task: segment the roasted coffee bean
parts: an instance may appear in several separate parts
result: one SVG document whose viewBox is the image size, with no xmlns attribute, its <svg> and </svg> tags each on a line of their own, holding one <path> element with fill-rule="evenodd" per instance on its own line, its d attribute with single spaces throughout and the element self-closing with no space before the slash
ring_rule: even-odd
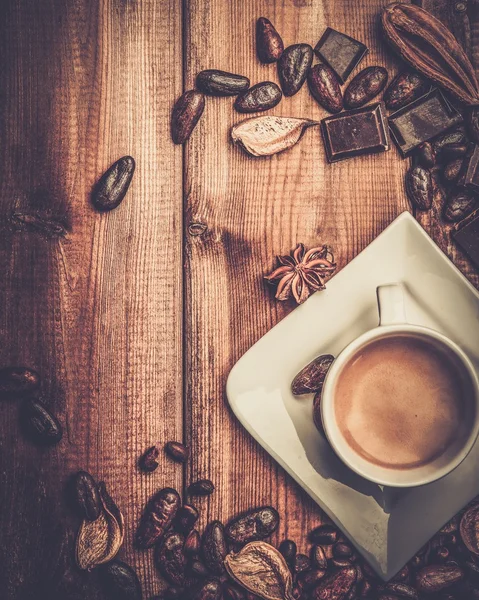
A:
<svg viewBox="0 0 479 600">
<path fill-rule="evenodd" d="M 279 513 L 272 507 L 267 506 L 265 507 L 257 508 L 241 514 L 229 521 L 226 526 L 225 533 L 228 540 L 236 544 L 245 544 L 252 541 L 262 540 L 270 536 L 277 528 L 279 524 Z"/>
<path fill-rule="evenodd" d="M 294 560 L 297 552 L 297 547 L 295 542 L 291 540 L 286 539 L 281 542 L 278 549 L 285 559 L 288 565 L 290 566 L 294 564 Z"/>
<path fill-rule="evenodd" d="M 304 554 L 299 553 L 294 557 L 293 566 L 293 572 L 297 574 L 307 571 L 311 568 L 311 562 L 309 558 Z"/>
<path fill-rule="evenodd" d="M 281 37 L 275 28 L 269 20 L 263 17 L 262 17 L 257 20 L 256 27 L 256 48 L 258 59 L 263 63 L 267 64 L 275 62 L 280 58 L 284 50 L 284 45 Z"/>
<path fill-rule="evenodd" d="M 171 488 L 164 488 L 155 494 L 149 501 L 145 509 L 139 524 L 136 536 L 136 543 L 139 548 L 149 548 L 162 539 L 172 523 L 181 504 L 181 500 L 177 491 Z"/>
<path fill-rule="evenodd" d="M 205 583 L 195 592 L 191 596 L 191 600 L 220 600 L 222 597 L 222 588 L 221 584 L 218 580 L 212 579 Z"/>
<path fill-rule="evenodd" d="M 104 211 L 109 211 L 117 208 L 124 198 L 128 190 L 135 171 L 135 160 L 130 156 L 124 156 L 118 160 L 103 174 L 94 188 L 92 194 L 92 203 L 97 210 Z"/>
<path fill-rule="evenodd" d="M 27 399 L 22 403 L 20 414 L 22 428 L 25 434 L 30 440 L 39 445 L 50 446 L 59 443 L 62 438 L 63 432 L 62 426 L 55 416 L 48 410 L 44 403 L 37 399 Z"/>
<path fill-rule="evenodd" d="M 169 457 L 176 461 L 180 463 L 184 463 L 188 460 L 189 454 L 189 449 L 185 445 L 180 442 L 170 441 L 165 446 L 165 451 Z"/>
<path fill-rule="evenodd" d="M 397 75 L 392 81 L 386 90 L 383 99 L 388 110 L 397 110 L 423 95 L 430 87 L 430 83 L 421 75 L 415 72 L 405 72 Z"/>
<path fill-rule="evenodd" d="M 387 83 L 388 79 L 388 72 L 384 67 L 376 66 L 371 66 L 364 69 L 355 76 L 349 84 L 344 93 L 344 106 L 350 109 L 361 107 L 369 102 L 383 90 Z"/>
<path fill-rule="evenodd" d="M 186 538 L 184 546 L 184 551 L 186 555 L 191 556 L 195 556 L 199 553 L 201 545 L 201 540 L 199 532 L 195 529 L 191 530 Z"/>
<path fill-rule="evenodd" d="M 182 95 L 176 102 L 173 108 L 171 122 L 171 133 L 172 139 L 175 144 L 182 144 L 188 140 L 203 113 L 205 105 L 205 98 L 203 94 L 195 90 L 189 90 Z"/>
<path fill-rule="evenodd" d="M 224 525 L 219 521 L 211 521 L 206 527 L 202 538 L 201 551 L 205 564 L 210 571 L 215 574 L 220 575 L 224 574 L 224 567 L 223 562 L 227 554 L 227 547 L 224 532 Z"/>
<path fill-rule="evenodd" d="M 456 222 L 461 220 L 470 214 L 475 208 L 477 203 L 475 197 L 467 191 L 460 190 L 448 198 L 443 215 L 446 220 L 450 222 Z"/>
<path fill-rule="evenodd" d="M 310 69 L 308 75 L 308 83 L 309 89 L 312 95 L 317 102 L 330 113 L 339 113 L 343 108 L 343 99 L 339 81 L 335 73 L 328 65 L 322 64 L 317 64 Z"/>
<path fill-rule="evenodd" d="M 245 594 L 243 590 L 230 582 L 226 582 L 223 586 L 223 596 L 224 600 L 245 600 Z"/>
<path fill-rule="evenodd" d="M 210 480 L 206 479 L 202 479 L 195 482 L 189 485 L 187 492 L 191 496 L 206 496 L 211 494 L 214 492 L 215 488 L 214 484 Z"/>
<path fill-rule="evenodd" d="M 461 129 L 457 129 L 453 131 L 445 133 L 438 137 L 433 141 L 433 148 L 438 156 L 444 146 L 451 144 L 462 144 L 467 143 L 467 139 L 463 130 Z"/>
<path fill-rule="evenodd" d="M 30 393 L 38 389 L 40 384 L 40 377 L 38 373 L 32 369 L 25 367 L 4 367 L 0 369 L 0 397 L 6 395 L 21 395 Z"/>
<path fill-rule="evenodd" d="M 326 570 L 322 569 L 314 569 L 301 573 L 298 577 L 298 582 L 304 590 L 308 591 L 318 585 L 320 581 L 324 578 L 326 574 Z"/>
<path fill-rule="evenodd" d="M 321 389 L 325 379 L 326 375 L 334 360 L 333 355 L 325 354 L 317 357 L 302 369 L 295 377 L 291 386 L 292 393 L 295 395 L 300 395 L 309 393 L 313 393 Z"/>
<path fill-rule="evenodd" d="M 196 83 L 199 90 L 206 94 L 217 96 L 235 96 L 249 89 L 250 81 L 247 77 L 219 70 L 210 69 L 201 71 L 197 76 Z"/>
<path fill-rule="evenodd" d="M 186 504 L 179 508 L 177 514 L 175 518 L 174 525 L 177 530 L 187 535 L 193 528 L 199 517 L 199 513 L 197 509 L 193 506 L 189 504 Z"/>
<path fill-rule="evenodd" d="M 139 462 L 139 466 L 142 471 L 148 472 L 152 472 L 156 470 L 159 466 L 157 460 L 159 453 L 159 449 L 155 446 L 151 446 L 153 447 L 148 448 L 145 452 L 140 458 Z"/>
<path fill-rule="evenodd" d="M 333 558 L 328 561 L 328 564 L 335 568 L 339 568 L 350 567 L 351 563 L 350 559 L 346 558 Z"/>
<path fill-rule="evenodd" d="M 313 50 L 311 46 L 307 44 L 295 44 L 286 48 L 278 62 L 278 73 L 282 90 L 285 96 L 294 96 L 300 89 L 305 81 L 312 63 L 313 55 Z"/>
<path fill-rule="evenodd" d="M 455 182 L 458 178 L 465 160 L 462 158 L 458 158 L 448 163 L 444 168 L 443 175 L 445 180 L 450 183 Z"/>
<path fill-rule="evenodd" d="M 458 158 L 462 158 L 466 155 L 468 148 L 467 144 L 459 143 L 453 143 L 449 144 L 445 144 L 442 148 L 440 154 L 441 160 L 448 162 Z"/>
<path fill-rule="evenodd" d="M 311 561 L 314 566 L 318 569 L 327 569 L 327 560 L 325 552 L 321 545 L 316 544 L 311 547 Z"/>
<path fill-rule="evenodd" d="M 171 584 L 181 587 L 185 586 L 186 580 L 186 575 L 185 573 L 187 564 L 186 557 L 183 551 L 184 537 L 182 534 L 175 532 L 168 532 L 160 544 L 156 545 L 154 557 L 155 565 L 164 578 Z"/>
<path fill-rule="evenodd" d="M 79 471 L 74 478 L 73 485 L 75 497 L 75 502 L 80 516 L 90 521 L 95 521 L 101 513 L 102 507 L 100 496 L 96 482 L 90 474 L 84 471 Z"/>
<path fill-rule="evenodd" d="M 434 148 L 430 142 L 424 142 L 419 145 L 415 152 L 415 156 L 421 166 L 427 168 L 431 168 L 435 165 L 436 161 L 436 154 Z"/>
<path fill-rule="evenodd" d="M 416 587 L 419 592 L 428 594 L 437 593 L 461 581 L 464 577 L 464 572 L 462 568 L 437 565 L 431 565 L 420 570 L 416 577 Z"/>
<path fill-rule="evenodd" d="M 348 568 L 342 569 L 330 575 L 321 581 L 311 593 L 311 600 L 345 600 L 353 587 L 354 587 L 356 579 L 356 570 L 353 566 Z"/>
<path fill-rule="evenodd" d="M 432 206 L 433 190 L 431 175 L 430 171 L 419 165 L 411 167 L 406 174 L 406 189 L 408 196 L 414 207 L 420 210 L 427 210 Z"/>
<path fill-rule="evenodd" d="M 130 566 L 125 563 L 118 560 L 115 560 L 99 567 L 100 579 L 101 584 L 106 597 L 111 600 L 142 600 L 143 597 L 140 583 L 136 573 Z"/>
<path fill-rule="evenodd" d="M 385 590 L 389 593 L 391 593 L 400 598 L 404 598 L 412 600 L 419 600 L 419 595 L 417 591 L 413 587 L 401 582 L 393 582 L 389 583 L 385 586 Z"/>
<path fill-rule="evenodd" d="M 332 545 L 336 543 L 338 537 L 338 533 L 335 527 L 328 524 L 324 524 L 317 527 L 310 532 L 309 537 L 311 542 L 315 544 L 326 545 Z"/>
<path fill-rule="evenodd" d="M 333 556 L 336 558 L 349 558 L 351 557 L 353 553 L 351 547 L 347 544 L 341 542 L 337 542 L 333 547 Z"/>
<path fill-rule="evenodd" d="M 234 104 L 235 109 L 239 112 L 244 113 L 263 112 L 271 109 L 277 105 L 281 100 L 282 96 L 282 92 L 276 83 L 266 81 L 253 86 L 245 92 L 238 96 Z"/>
<path fill-rule="evenodd" d="M 191 562 L 190 569 L 191 573 L 195 576 L 201 578 L 205 578 L 209 576 L 209 572 L 205 565 L 200 561 L 198 560 L 194 560 Z"/>
</svg>

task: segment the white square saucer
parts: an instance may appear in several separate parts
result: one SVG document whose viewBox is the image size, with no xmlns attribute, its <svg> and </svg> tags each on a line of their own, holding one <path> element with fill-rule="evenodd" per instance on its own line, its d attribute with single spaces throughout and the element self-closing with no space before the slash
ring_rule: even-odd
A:
<svg viewBox="0 0 479 600">
<path fill-rule="evenodd" d="M 384 283 L 403 282 L 406 293 L 405 303 L 408 321 L 438 330 L 457 343 L 468 355 L 479 372 L 479 293 L 441 251 L 410 214 L 405 211 L 361 253 L 328 282 L 327 289 L 313 295 L 266 334 L 236 363 L 227 380 L 227 397 L 234 413 L 246 429 L 322 508 L 350 539 L 380 577 L 388 581 L 454 514 L 479 493 L 479 441 L 461 466 L 446 477 L 429 485 L 405 490 L 386 489 L 365 480 L 348 469 L 337 457 L 312 422 L 312 395 L 295 397 L 291 393 L 291 381 L 300 369 L 317 356 L 324 353 L 336 355 L 352 340 L 378 324 L 376 287 Z"/>
</svg>

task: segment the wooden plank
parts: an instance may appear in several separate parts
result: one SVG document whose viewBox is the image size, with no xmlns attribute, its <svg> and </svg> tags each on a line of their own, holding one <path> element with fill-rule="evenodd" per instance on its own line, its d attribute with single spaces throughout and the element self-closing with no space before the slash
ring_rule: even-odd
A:
<svg viewBox="0 0 479 600">
<path fill-rule="evenodd" d="M 203 518 L 226 518 L 252 505 L 273 504 L 280 510 L 282 522 L 278 537 L 290 536 L 306 547 L 306 530 L 322 520 L 321 512 L 263 450 L 245 432 L 227 408 L 224 383 L 231 368 L 241 355 L 293 308 L 293 304 L 277 304 L 262 278 L 273 266 L 273 256 L 286 253 L 300 241 L 311 247 L 319 242 L 333 245 L 340 269 L 356 255 L 408 205 L 402 186 L 406 162 L 401 160 L 394 148 L 384 155 L 364 157 L 328 166 L 318 130 L 309 130 L 300 143 L 289 152 L 266 159 L 251 159 L 229 143 L 229 127 L 243 118 L 232 109 L 232 100 L 208 98 L 204 115 L 187 146 L 185 155 L 186 207 L 186 360 L 187 436 L 193 449 L 187 478 L 210 477 L 218 487 L 214 495 L 199 503 L 204 510 Z M 364 4 L 349 0 L 274 2 L 251 0 L 241 2 L 188 0 L 186 12 L 186 88 L 193 87 L 196 73 L 205 68 L 216 68 L 248 75 L 253 83 L 277 79 L 275 65 L 262 66 L 255 57 L 254 28 L 257 17 L 269 17 L 282 34 L 286 45 L 303 41 L 315 45 L 327 25 L 363 40 L 372 50 L 362 65 L 385 64 L 394 75 L 397 65 L 377 35 L 377 13 L 388 0 L 372 0 Z M 285 99 L 270 114 L 322 118 L 327 114 L 311 99 L 305 86 L 295 97 Z M 188 225 L 202 222 L 206 228 L 200 236 L 196 227 L 189 233 Z"/>
<path fill-rule="evenodd" d="M 2 105 L 1 118 L 3 158 L 1 164 L 0 308 L 1 364 L 28 364 L 41 371 L 44 396 L 65 426 L 65 436 L 59 447 L 41 452 L 19 436 L 16 403 L 2 403 L 0 410 L 0 589 L 2 598 L 99 599 L 95 574 L 79 573 L 73 565 L 73 540 L 79 522 L 64 502 L 64 486 L 71 473 L 84 468 L 106 483 L 125 516 L 128 532 L 120 556 L 138 569 L 147 596 L 158 591 L 161 585 L 153 567 L 151 553 L 134 552 L 131 544 L 136 523 L 146 499 L 161 485 L 182 485 L 182 470 L 162 456 L 159 469 L 152 475 L 141 474 L 136 465 L 139 454 L 153 442 L 182 437 L 181 340 L 182 318 L 181 288 L 182 152 L 169 141 L 169 108 L 182 89 L 180 4 L 174 0 L 127 2 L 120 0 L 65 2 L 58 0 L 9 0 L 1 4 L 0 35 Z M 99 175 L 115 160 L 126 153 L 134 156 L 138 166 L 130 192 L 120 208 L 109 214 L 96 214 L 89 202 L 90 189 Z M 13 211 L 46 216 L 65 225 L 65 238 L 44 236 L 34 231 L 12 231 L 10 217 Z"/>
</svg>

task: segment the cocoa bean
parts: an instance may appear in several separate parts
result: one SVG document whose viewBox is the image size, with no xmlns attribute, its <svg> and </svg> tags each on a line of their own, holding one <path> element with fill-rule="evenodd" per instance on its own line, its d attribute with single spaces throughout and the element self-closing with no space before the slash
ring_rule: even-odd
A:
<svg viewBox="0 0 479 600">
<path fill-rule="evenodd" d="M 206 94 L 216 96 L 235 96 L 247 90 L 250 84 L 250 80 L 246 77 L 219 70 L 212 69 L 201 71 L 197 76 L 196 83 L 199 90 Z"/>
<path fill-rule="evenodd" d="M 406 189 L 408 196 L 414 207 L 420 210 L 427 210 L 432 206 L 433 190 L 431 175 L 430 171 L 421 166 L 417 165 L 418 166 L 411 167 L 406 174 Z"/>
<path fill-rule="evenodd" d="M 201 540 L 199 532 L 195 529 L 191 530 L 186 538 L 184 546 L 184 551 L 186 555 L 191 556 L 195 556 L 199 554 L 201 544 Z"/>
<path fill-rule="evenodd" d="M 136 539 L 136 543 L 139 548 L 149 548 L 162 539 L 171 525 L 181 504 L 181 500 L 177 491 L 171 488 L 164 488 L 155 494 L 149 501 L 144 511 L 137 530 Z"/>
<path fill-rule="evenodd" d="M 273 25 L 268 19 L 262 17 L 257 20 L 256 27 L 256 47 L 258 59 L 263 63 L 267 64 L 275 62 L 280 58 L 284 50 L 284 45 L 281 37 Z"/>
<path fill-rule="evenodd" d="M 435 558 L 438 563 L 443 563 L 449 559 L 450 554 L 449 549 L 445 546 L 439 546 L 436 550 L 435 548 L 434 554 Z"/>
<path fill-rule="evenodd" d="M 360 598 L 370 598 L 373 592 L 373 587 L 372 583 L 365 579 L 364 579 L 359 587 L 359 594 Z"/>
<path fill-rule="evenodd" d="M 190 484 L 187 490 L 188 495 L 193 496 L 207 496 L 213 493 L 215 489 L 214 484 L 210 480 L 206 479 L 202 479 Z"/>
<path fill-rule="evenodd" d="M 434 148 L 430 142 L 424 142 L 418 146 L 415 152 L 415 156 L 421 166 L 427 168 L 431 168 L 435 165 L 436 159 L 436 154 Z"/>
<path fill-rule="evenodd" d="M 309 89 L 312 95 L 317 102 L 330 113 L 339 113 L 343 108 L 343 99 L 339 81 L 333 70 L 328 66 L 324 64 L 317 64 L 310 69 L 308 75 L 308 83 Z"/>
<path fill-rule="evenodd" d="M 198 560 L 193 560 L 190 566 L 190 570 L 193 576 L 200 578 L 205 578 L 209 576 L 209 572 L 205 565 L 200 561 Z"/>
<path fill-rule="evenodd" d="M 419 600 L 419 595 L 417 591 L 411 586 L 404 583 L 398 582 L 388 583 L 385 587 L 386 592 L 393 594 L 399 598 L 406 598 L 412 600 Z"/>
<path fill-rule="evenodd" d="M 309 393 L 313 393 L 321 389 L 327 373 L 334 359 L 333 355 L 325 354 L 316 358 L 302 369 L 296 376 L 293 381 L 291 387 L 292 393 L 295 395 L 300 395 Z"/>
<path fill-rule="evenodd" d="M 307 571 L 311 568 L 311 562 L 309 558 L 304 554 L 297 553 L 294 559 L 293 566 L 293 572 L 297 574 Z"/>
<path fill-rule="evenodd" d="M 346 600 L 356 581 L 356 570 L 353 566 L 348 568 L 342 569 L 322 580 L 316 588 L 315 587 L 311 594 L 311 600 Z"/>
<path fill-rule="evenodd" d="M 286 48 L 278 62 L 278 74 L 280 81 L 281 87 L 285 96 L 294 96 L 300 89 L 305 81 L 312 63 L 313 55 L 313 50 L 311 46 L 307 44 L 295 44 Z"/>
<path fill-rule="evenodd" d="M 193 506 L 189 504 L 186 504 L 179 508 L 177 513 L 175 519 L 174 523 L 175 529 L 186 535 L 190 532 L 193 528 L 199 517 L 199 513 L 197 509 Z"/>
<path fill-rule="evenodd" d="M 297 553 L 297 547 L 295 542 L 287 539 L 282 541 L 278 549 L 285 559 L 287 563 L 290 567 L 294 565 L 294 561 Z"/>
<path fill-rule="evenodd" d="M 227 547 L 224 532 L 224 525 L 219 521 L 211 521 L 206 527 L 202 537 L 201 551 L 205 564 L 211 572 L 218 575 L 222 575 L 225 571 L 223 562 L 227 554 Z"/>
<path fill-rule="evenodd" d="M 20 417 L 21 423 L 24 434 L 35 444 L 47 446 L 55 445 L 61 441 L 63 434 L 63 430 L 61 425 L 57 418 L 49 411 L 43 402 L 37 399 L 26 399 L 21 406 Z"/>
<path fill-rule="evenodd" d="M 75 502 L 80 516 L 90 521 L 95 521 L 100 515 L 102 508 L 100 496 L 96 482 L 90 474 L 84 471 L 79 471 L 74 478 L 74 484 Z"/>
<path fill-rule="evenodd" d="M 464 158 L 458 158 L 448 163 L 444 168 L 443 175 L 445 180 L 450 183 L 457 181 L 458 178 L 464 163 Z"/>
<path fill-rule="evenodd" d="M 321 545 L 316 544 L 311 547 L 311 561 L 314 566 L 319 569 L 327 569 L 327 560 L 325 552 Z"/>
<path fill-rule="evenodd" d="M 99 568 L 101 585 L 106 596 L 109 600 L 142 600 L 143 597 L 140 583 L 136 572 L 128 565 L 118 560 L 115 560 L 103 565 Z"/>
<path fill-rule="evenodd" d="M 181 463 L 185 463 L 188 459 L 189 455 L 189 449 L 183 444 L 179 442 L 173 441 L 169 441 L 165 446 L 165 451 L 168 456 L 177 462 Z"/>
<path fill-rule="evenodd" d="M 224 600 L 245 600 L 245 595 L 244 591 L 237 586 L 229 582 L 226 582 L 223 587 L 223 596 Z"/>
<path fill-rule="evenodd" d="M 157 460 L 159 453 L 159 449 L 155 446 L 151 446 L 153 447 L 148 448 L 140 458 L 139 462 L 139 466 L 142 471 L 147 472 L 152 472 L 156 470 L 159 466 Z"/>
<path fill-rule="evenodd" d="M 437 138 L 433 142 L 433 147 L 437 155 L 440 153 L 444 146 L 451 144 L 462 144 L 467 142 L 467 140 L 464 131 L 461 129 L 457 129 L 453 131 L 443 134 Z"/>
<path fill-rule="evenodd" d="M 333 556 L 336 558 L 347 558 L 351 557 L 353 553 L 351 547 L 347 544 L 339 542 L 333 546 Z"/>
<path fill-rule="evenodd" d="M 326 573 L 326 569 L 314 569 L 301 573 L 298 577 L 298 582 L 304 590 L 308 591 L 317 586 L 320 581 L 325 577 Z"/>
<path fill-rule="evenodd" d="M 415 72 L 404 72 L 398 74 L 391 82 L 384 94 L 383 99 L 388 110 L 394 111 L 408 104 L 426 93 L 430 87 L 430 84 L 425 77 Z"/>
<path fill-rule="evenodd" d="M 205 98 L 203 94 L 195 90 L 189 90 L 182 95 L 176 102 L 173 108 L 171 122 L 171 133 L 172 139 L 175 144 L 182 144 L 188 140 L 202 115 L 205 107 Z"/>
<path fill-rule="evenodd" d="M 351 562 L 350 559 L 346 558 L 333 558 L 328 561 L 328 564 L 335 568 L 342 568 L 351 566 Z"/>
<path fill-rule="evenodd" d="M 9 395 L 21 395 L 30 393 L 38 389 L 40 384 L 40 377 L 38 373 L 32 369 L 25 367 L 4 367 L 0 369 L 0 396 Z"/>
<path fill-rule="evenodd" d="M 328 524 L 324 524 L 317 527 L 310 532 L 309 537 L 311 542 L 315 544 L 328 545 L 332 545 L 337 542 L 338 534 L 337 529 L 333 526 Z"/>
<path fill-rule="evenodd" d="M 475 503 L 467 508 L 462 517 L 460 523 L 460 535 L 464 544 L 469 551 L 475 555 L 479 555 L 479 529 L 478 525 L 479 521 L 479 506 Z"/>
<path fill-rule="evenodd" d="M 355 76 L 349 84 L 344 93 L 344 105 L 350 109 L 361 107 L 369 102 L 383 90 L 387 83 L 388 77 L 388 72 L 384 67 L 376 66 L 371 66 L 364 69 Z"/>
<path fill-rule="evenodd" d="M 128 190 L 133 177 L 136 165 L 132 156 L 124 156 L 111 165 L 105 173 L 101 177 L 93 190 L 91 199 L 95 208 L 100 211 L 109 211 L 117 208 L 124 198 Z"/>
<path fill-rule="evenodd" d="M 238 96 L 234 104 L 235 109 L 239 112 L 244 113 L 263 112 L 273 108 L 282 100 L 282 92 L 276 83 L 266 81 L 253 86 L 245 92 Z"/>
<path fill-rule="evenodd" d="M 442 147 L 440 155 L 441 160 L 448 162 L 458 158 L 463 158 L 466 154 L 469 147 L 465 144 L 461 143 L 453 143 L 449 144 L 446 144 Z"/>
<path fill-rule="evenodd" d="M 164 578 L 170 583 L 177 586 L 184 587 L 186 580 L 186 574 L 185 574 L 187 563 L 185 555 L 183 551 L 184 537 L 181 533 L 171 532 L 166 534 L 163 540 L 156 547 L 154 557 L 155 565 Z"/>
<path fill-rule="evenodd" d="M 232 542 L 239 544 L 245 544 L 252 541 L 262 540 L 270 536 L 277 528 L 279 524 L 279 514 L 273 507 L 265 506 L 267 507 L 256 508 L 241 514 L 227 523 L 225 530 L 226 537 Z"/>
<path fill-rule="evenodd" d="M 450 222 L 456 222 L 461 220 L 470 214 L 476 206 L 476 198 L 470 193 L 466 191 L 460 190 L 448 198 L 443 215 L 446 220 Z"/>
<path fill-rule="evenodd" d="M 220 600 L 222 596 L 222 589 L 221 584 L 218 580 L 212 579 L 203 584 L 198 590 L 191 595 L 191 600 Z"/>
<path fill-rule="evenodd" d="M 425 567 L 419 571 L 416 577 L 416 587 L 419 592 L 430 594 L 428 593 L 436 593 L 453 585 L 461 581 L 464 577 L 464 572 L 462 568 L 437 565 L 432 565 Z"/>
</svg>

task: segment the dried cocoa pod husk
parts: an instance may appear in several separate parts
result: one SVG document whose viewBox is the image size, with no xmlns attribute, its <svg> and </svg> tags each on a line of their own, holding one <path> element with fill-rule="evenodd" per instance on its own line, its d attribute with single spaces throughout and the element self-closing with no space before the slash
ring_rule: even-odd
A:
<svg viewBox="0 0 479 600">
<path fill-rule="evenodd" d="M 397 53 L 415 69 L 431 80 L 437 83 L 467 105 L 479 105 L 479 87 L 472 65 L 464 51 L 452 34 L 442 23 L 431 14 L 418 6 L 410 4 L 394 3 L 384 8 L 381 15 L 382 26 L 386 39 Z"/>
</svg>

